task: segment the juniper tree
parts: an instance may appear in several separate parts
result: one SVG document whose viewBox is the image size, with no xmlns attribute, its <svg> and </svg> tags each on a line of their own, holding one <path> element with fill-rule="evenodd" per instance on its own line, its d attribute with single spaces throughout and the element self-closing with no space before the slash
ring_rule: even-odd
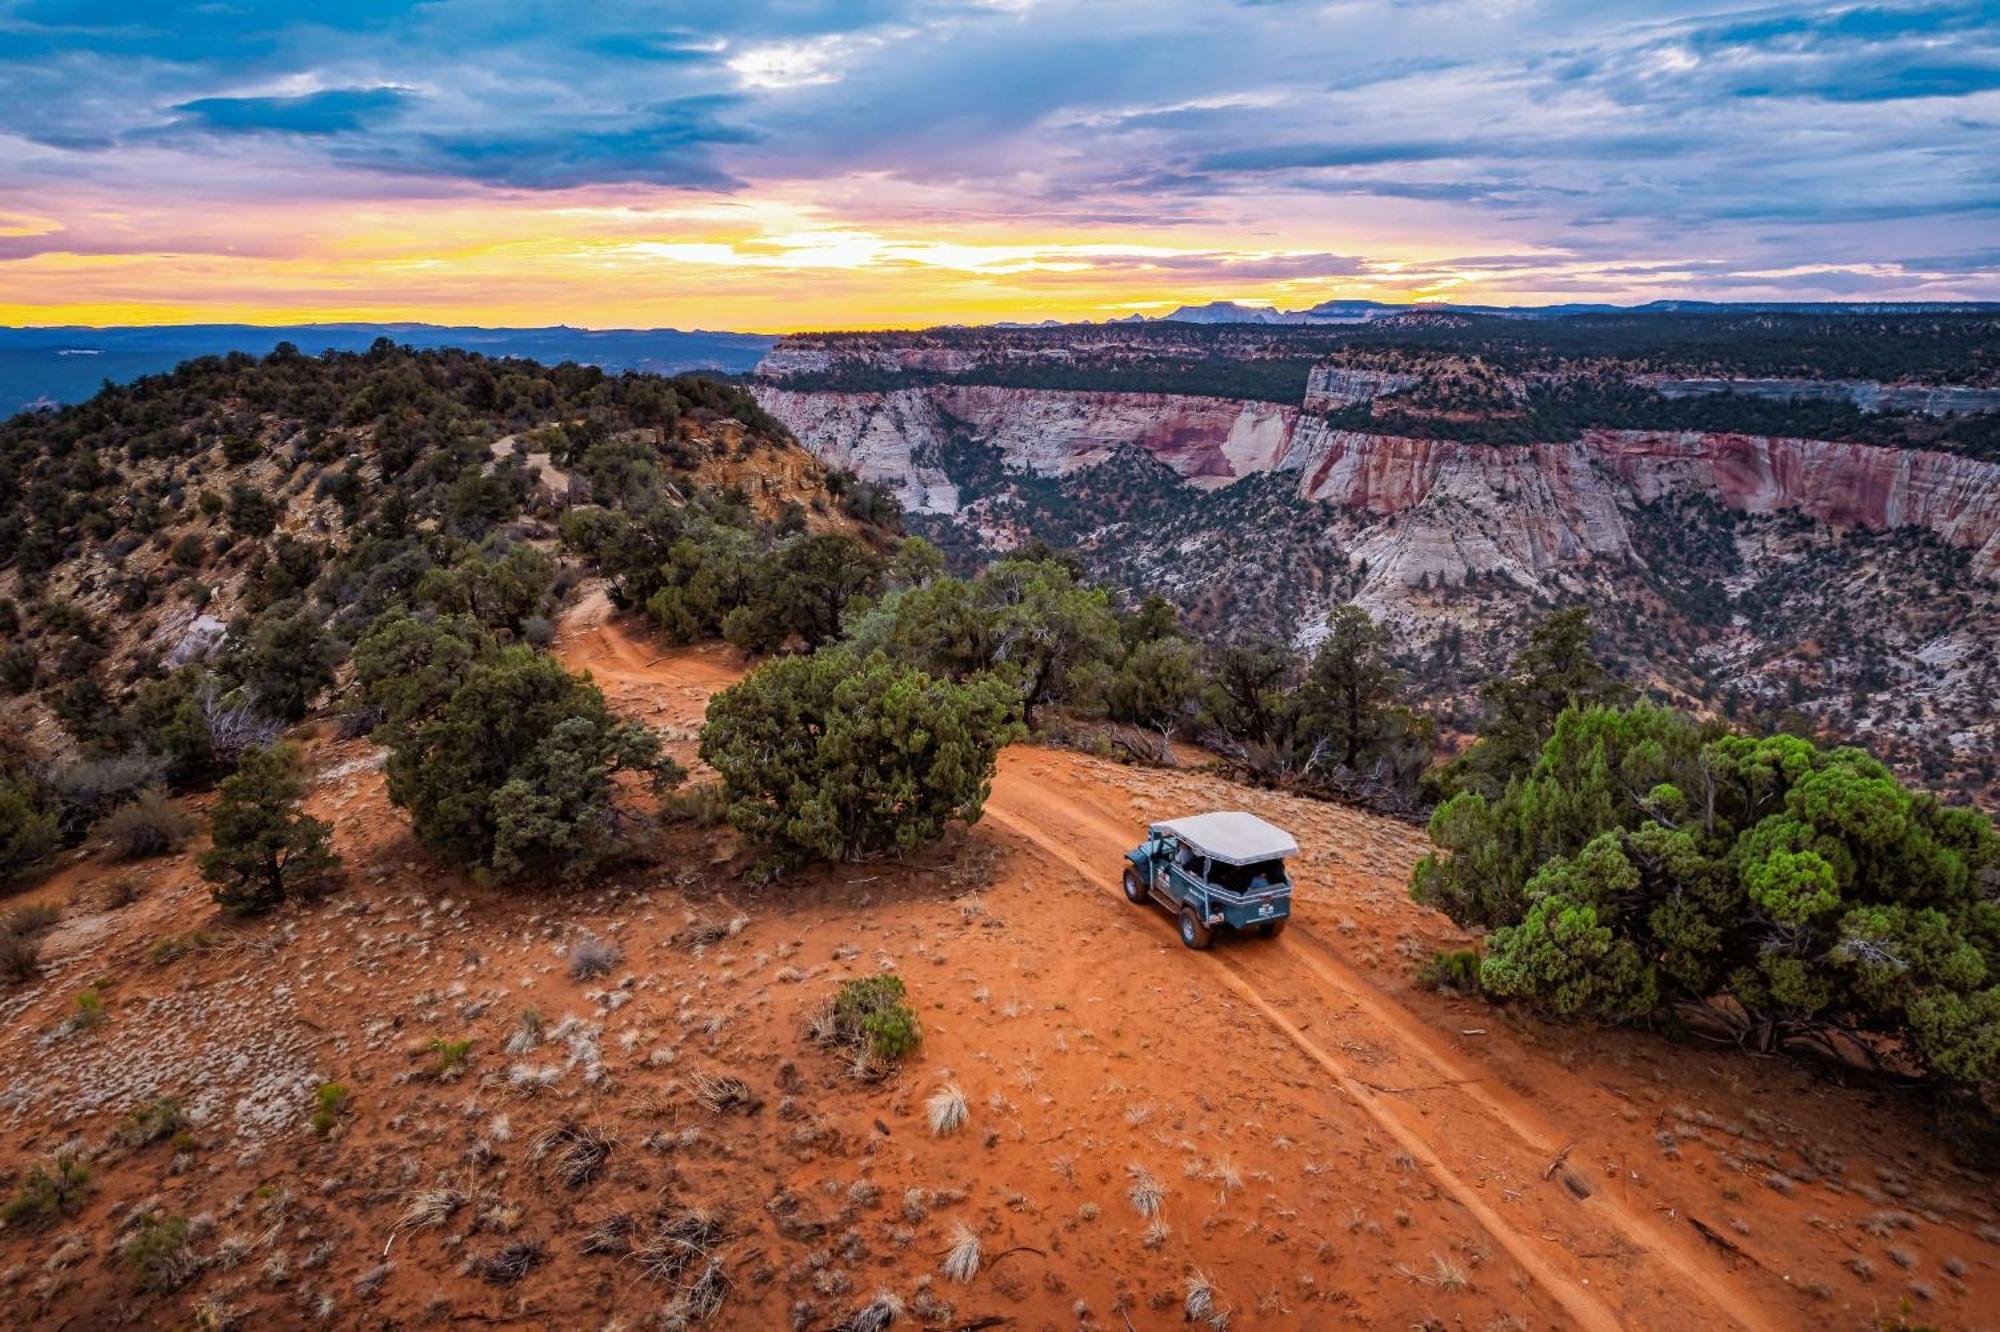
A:
<svg viewBox="0 0 2000 1332">
<path fill-rule="evenodd" d="M 1020 732 L 1018 691 L 988 674 L 960 683 L 937 678 L 878 653 L 862 660 L 841 649 L 825 649 L 811 655 L 773 659 L 711 701 L 700 754 L 723 778 L 729 822 L 784 863 L 852 860 L 883 853 L 908 853 L 936 839 L 952 819 L 976 821 L 989 790 L 998 748 Z"/>
<path fill-rule="evenodd" d="M 1441 804 L 1430 822 L 1434 851 L 1413 872 L 1412 894 L 1466 924 L 1491 928 L 1480 982 L 1497 994 L 1525 997 L 1559 1010 L 1613 1018 L 1645 1017 L 1677 1005 L 1762 1050 L 1803 1042 L 1856 1053 L 1859 1033 L 1878 1036 L 1931 1072 L 1965 1084 L 2000 1082 L 2000 841 L 1988 816 L 1905 788 L 1881 763 L 1854 747 L 1822 748 L 1799 736 L 1727 736 L 1671 710 L 1639 704 L 1630 708 L 1573 708 L 1562 712 L 1532 768 L 1495 799 L 1468 790 Z"/>
<path fill-rule="evenodd" d="M 221 783 L 218 799 L 211 814 L 212 847 L 199 860 L 203 877 L 213 884 L 215 901 L 232 912 L 256 912 L 278 904 L 303 884 L 336 868 L 340 860 L 327 843 L 331 825 L 300 812 L 299 805 L 305 791 L 296 748 L 287 743 L 246 750 L 234 774 Z"/>
</svg>

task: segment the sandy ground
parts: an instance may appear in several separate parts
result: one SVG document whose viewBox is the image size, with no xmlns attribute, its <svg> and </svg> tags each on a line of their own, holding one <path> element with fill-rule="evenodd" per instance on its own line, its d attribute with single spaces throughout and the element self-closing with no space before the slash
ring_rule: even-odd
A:
<svg viewBox="0 0 2000 1332">
<path fill-rule="evenodd" d="M 0 998 L 0 1165 L 9 1181 L 68 1144 L 91 1157 L 94 1187 L 79 1210 L 44 1228 L 0 1230 L 0 1321 L 19 1326 L 499 1326 L 563 1329 L 655 1326 L 674 1294 L 629 1256 L 584 1253 L 582 1237 L 606 1220 L 709 1208 L 728 1223 L 718 1254 L 733 1285 L 715 1327 L 835 1329 L 882 1289 L 899 1297 L 906 1328 L 1161 1329 L 1182 1325 L 1187 1281 L 1200 1273 L 1234 1328 L 1866 1328 L 1896 1317 L 1949 1328 L 2000 1324 L 2000 1223 L 1992 1181 L 1954 1168 L 1917 1111 L 1883 1090 L 1843 1088 L 1799 1067 L 1622 1032 L 1562 1027 L 1412 986 L 1415 961 L 1462 936 L 1402 891 L 1421 833 L 1343 808 L 1242 788 L 1209 773 L 1132 768 L 1069 752 L 1019 747 L 1005 753 L 985 819 L 908 864 L 837 867 L 752 888 L 727 832 L 674 829 L 654 862 L 579 888 L 504 892 L 470 882 L 421 853 L 383 796 L 378 753 L 364 741 L 315 745 L 315 809 L 333 821 L 350 873 L 339 893 L 247 924 L 217 918 L 187 854 L 132 869 L 73 861 L 20 900 L 78 900 L 48 940 L 45 977 Z M 1185 951 L 1164 912 L 1127 905 L 1116 887 L 1121 854 L 1153 819 L 1231 806 L 1253 809 L 1298 835 L 1298 915 L 1286 935 Z M 744 669 L 726 648 L 663 651 L 592 599 L 566 621 L 560 650 L 690 762 L 706 698 Z M 864 1085 L 803 1038 L 804 1021 L 840 981 L 891 966 L 904 977 L 925 1028 L 923 1047 L 892 1080 Z M 172 1292 L 140 1292 L 117 1244 L 148 1210 L 189 1217 L 191 1274 Z M 563 1123 L 601 1130 L 613 1143 L 600 1176 L 571 1189 L 553 1177 L 533 1141 Z M 121 1115 L 163 1093 L 181 1097 L 196 1122 L 181 1140 L 132 1149 L 109 1139 Z M 413 1194 L 442 1183 L 464 1198 L 437 1226 L 398 1229 Z M 964 1089 L 970 1122 L 946 1137 L 929 1131 L 924 1102 L 947 1082 Z M 568 956 L 586 936 L 615 942 L 621 958 L 604 978 L 572 980 Z M 483 1280 L 483 1259 L 523 1241 L 541 1256 L 518 1283 Z M 961 1225 L 978 1236 L 983 1259 L 969 1284 L 939 1271 Z M 705 1109 L 695 1091 L 707 1076 L 741 1078 L 756 1107 Z M 316 1087 L 331 1080 L 351 1089 L 332 1134 L 308 1127 Z M 74 995 L 98 982 L 105 1022 L 70 1031 Z M 470 1040 L 464 1067 L 443 1075 L 432 1040 Z M 141 890 L 130 906 L 102 907 L 104 885 L 129 874 Z M 1140 1180 L 1162 1192 L 1156 1218 L 1134 1208 Z M 156 958 L 157 941 L 199 933 L 180 957 Z"/>
</svg>

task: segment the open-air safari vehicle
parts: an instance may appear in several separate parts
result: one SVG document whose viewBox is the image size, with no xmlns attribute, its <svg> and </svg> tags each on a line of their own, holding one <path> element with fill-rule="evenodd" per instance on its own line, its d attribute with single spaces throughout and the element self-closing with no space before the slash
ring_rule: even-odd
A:
<svg viewBox="0 0 2000 1332">
<path fill-rule="evenodd" d="M 1281 932 L 1291 912 L 1292 886 L 1283 861 L 1299 852 L 1293 836 L 1248 812 L 1225 810 L 1151 824 L 1147 841 L 1128 853 L 1123 878 L 1124 895 L 1135 905 L 1153 901 L 1176 913 L 1181 940 L 1190 949 L 1207 948 L 1216 929 L 1255 930 L 1269 937 Z"/>
</svg>

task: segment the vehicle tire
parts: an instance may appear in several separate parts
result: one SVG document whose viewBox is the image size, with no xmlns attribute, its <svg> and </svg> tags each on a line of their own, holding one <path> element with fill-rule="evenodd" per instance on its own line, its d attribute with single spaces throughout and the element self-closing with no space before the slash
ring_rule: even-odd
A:
<svg viewBox="0 0 2000 1332">
<path fill-rule="evenodd" d="M 1259 930 L 1263 937 L 1274 938 L 1284 933 L 1288 918 L 1282 917 L 1260 925 Z"/>
<path fill-rule="evenodd" d="M 1208 948 L 1212 937 L 1210 929 L 1205 925 L 1191 908 L 1184 907 L 1179 914 L 1178 923 L 1180 937 L 1185 946 L 1194 950 L 1203 950 Z"/>
<path fill-rule="evenodd" d="M 1147 899 L 1147 893 L 1134 867 L 1128 865 L 1123 874 L 1123 892 L 1128 901 L 1134 904 L 1143 904 Z"/>
</svg>

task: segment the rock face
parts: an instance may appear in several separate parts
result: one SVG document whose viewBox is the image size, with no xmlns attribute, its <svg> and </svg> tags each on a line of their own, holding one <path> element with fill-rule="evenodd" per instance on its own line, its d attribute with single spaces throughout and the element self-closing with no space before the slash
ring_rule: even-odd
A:
<svg viewBox="0 0 2000 1332">
<path fill-rule="evenodd" d="M 1662 376 L 1641 376 L 1632 381 L 1670 398 L 1726 394 L 1763 399 L 1848 402 L 1865 412 L 1906 411 L 1935 416 L 2000 411 L 2000 389 L 1964 385 L 1886 384 L 1869 381 L 1760 378 L 1681 378 Z"/>
<path fill-rule="evenodd" d="M 1703 496 L 1740 513 L 1769 514 L 1790 511 L 1829 525 L 1881 531 L 1912 525 L 1971 552 L 1974 573 L 2000 580 L 2000 466 L 1953 455 L 1806 440 L 1691 432 L 1587 431 L 1575 443 L 1489 446 L 1333 431 L 1311 420 L 1300 428 L 1284 464 L 1301 472 L 1299 494 L 1361 515 L 1404 516 L 1393 549 L 1374 552 L 1404 569 L 1409 579 L 1501 571 L 1525 583 L 1590 557 L 1624 555 L 1631 550 L 1625 515 L 1631 507 L 1679 494 Z"/>
<path fill-rule="evenodd" d="M 1291 446 L 1298 411 L 1282 404 L 1163 394 L 1058 391 L 986 386 L 937 385 L 875 393 L 802 392 L 768 387 L 758 389 L 758 401 L 826 463 L 853 468 L 862 478 L 893 487 L 907 508 L 926 513 L 952 513 L 959 507 L 957 489 L 941 466 L 953 435 L 997 450 L 1007 468 L 1059 476 L 1103 462 L 1119 447 L 1136 446 L 1166 463 L 1191 484 L 1209 489 L 1279 465 Z"/>
<path fill-rule="evenodd" d="M 1533 584 L 1577 563 L 1630 553 L 1630 509 L 1677 494 L 1704 496 L 1730 509 L 1759 515 L 1791 511 L 1832 526 L 1887 530 L 1912 525 L 1973 553 L 1973 573 L 2000 581 L 2000 465 L 1949 454 L 1810 440 L 1716 433 L 1592 430 L 1567 443 L 1493 446 L 1335 430 L 1287 405 L 1174 395 L 935 385 L 876 393 L 802 392 L 764 387 L 758 399 L 823 460 L 895 489 L 910 510 L 947 515 L 959 508 L 959 488 L 945 465 L 954 436 L 993 448 L 1008 468 L 1056 477 L 1103 463 L 1118 447 L 1137 446 L 1198 488 L 1214 489 L 1251 474 L 1279 469 L 1297 472 L 1300 496 L 1333 505 L 1365 529 L 1355 553 L 1384 575 L 1408 582 L 1497 572 Z M 1388 392 L 1382 385 L 1341 382 L 1323 392 Z"/>
</svg>

